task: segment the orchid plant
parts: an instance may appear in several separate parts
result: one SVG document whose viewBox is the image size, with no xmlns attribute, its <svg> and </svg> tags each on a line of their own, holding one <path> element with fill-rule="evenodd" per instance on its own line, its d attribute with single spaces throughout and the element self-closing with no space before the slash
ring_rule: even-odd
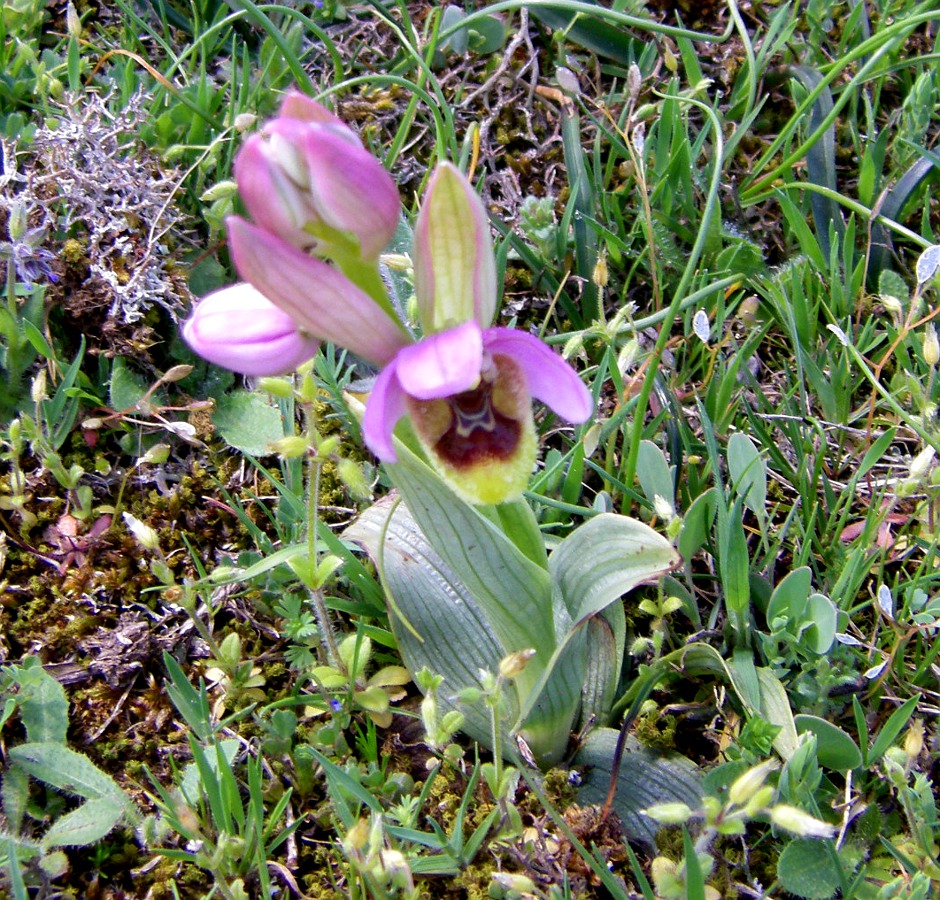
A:
<svg viewBox="0 0 940 900">
<path fill-rule="evenodd" d="M 607 720 L 616 698 L 626 638 L 622 594 L 655 579 L 679 564 L 673 545 L 643 523 L 620 516 L 600 515 L 578 528 L 548 555 L 536 517 L 522 495 L 538 455 L 532 397 L 576 425 L 591 419 L 595 401 L 573 368 L 539 339 L 523 331 L 493 325 L 499 292 L 487 211 L 465 176 L 452 164 L 440 163 L 432 173 L 416 221 L 412 254 L 418 328 L 402 321 L 380 275 L 380 255 L 395 233 L 400 213 L 397 189 L 387 172 L 343 123 L 318 103 L 292 91 L 273 120 L 246 141 L 235 162 L 236 180 L 251 222 L 233 215 L 227 222 L 232 257 L 244 282 L 212 293 L 197 305 L 183 332 L 192 348 L 211 361 L 252 376 L 286 373 L 315 353 L 319 341 L 333 341 L 381 369 L 361 416 L 364 442 L 386 466 L 405 503 L 379 501 L 347 535 L 373 553 L 388 592 L 393 624 L 404 660 L 413 674 L 427 668 L 442 677 L 436 695 L 458 713 L 469 734 L 507 754 L 521 746 L 542 766 L 564 759 L 572 727 Z M 474 690 L 501 678 L 503 701 L 494 721 L 468 701 Z M 659 792 L 649 802 L 674 795 Z"/>
</svg>

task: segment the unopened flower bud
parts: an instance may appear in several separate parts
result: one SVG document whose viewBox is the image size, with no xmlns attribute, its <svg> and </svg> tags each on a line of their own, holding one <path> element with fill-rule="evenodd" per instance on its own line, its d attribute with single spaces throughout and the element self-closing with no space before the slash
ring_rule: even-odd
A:
<svg viewBox="0 0 940 900">
<path fill-rule="evenodd" d="M 519 675 L 525 668 L 530 659 L 534 657 L 536 653 L 535 649 L 530 648 L 524 650 L 515 652 L 508 655 L 501 660 L 499 664 L 499 672 L 500 676 L 506 679 L 512 679 Z"/>
<path fill-rule="evenodd" d="M 213 292 L 198 303 L 183 328 L 183 336 L 193 350 L 211 362 L 247 375 L 280 375 L 291 371 L 317 352 L 318 343 L 303 334 L 291 318 L 250 285 L 242 283 Z"/>
<path fill-rule="evenodd" d="M 358 464 L 351 459 L 343 458 L 337 462 L 337 473 L 340 479 L 355 498 L 366 500 L 370 498 L 371 494 L 370 486 Z"/>
<path fill-rule="evenodd" d="M 152 552 L 159 552 L 160 548 L 158 534 L 153 528 L 147 525 L 126 510 L 122 515 L 129 529 L 137 541 L 146 549 Z"/>
<path fill-rule="evenodd" d="M 642 82 L 642 74 L 638 65 L 634 62 L 629 66 L 627 77 L 627 93 L 628 99 L 631 104 L 635 103 L 638 97 Z"/>
<path fill-rule="evenodd" d="M 400 203 L 397 187 L 383 165 L 365 149 L 353 131 L 322 105 L 294 90 L 285 97 L 278 116 L 266 124 L 262 132 L 248 137 L 235 160 L 235 174 L 243 202 L 257 225 L 298 247 L 329 252 L 329 244 L 345 234 L 354 236 L 363 259 L 375 259 L 391 240 L 399 223 Z"/>
<path fill-rule="evenodd" d="M 289 435 L 273 441 L 269 446 L 272 452 L 286 459 L 303 457 L 309 449 L 309 444 L 307 440 L 304 436 L 296 435 Z"/>
<path fill-rule="evenodd" d="M 926 326 L 923 342 L 923 354 L 925 362 L 932 367 L 936 366 L 940 358 L 940 340 L 938 338 L 934 324 L 931 323 Z"/>
<path fill-rule="evenodd" d="M 77 40 L 81 38 L 82 30 L 81 21 L 72 0 L 68 1 L 66 11 L 66 21 L 67 31 L 70 37 Z"/>
<path fill-rule="evenodd" d="M 653 501 L 654 512 L 659 519 L 668 524 L 675 516 L 675 511 L 672 502 L 663 496 L 656 494 Z"/>
<path fill-rule="evenodd" d="M 8 222 L 8 233 L 11 241 L 15 243 L 20 241 L 23 237 L 26 231 L 27 225 L 27 212 L 22 203 L 16 202 L 11 207 L 9 211 Z"/>
<path fill-rule="evenodd" d="M 182 364 L 171 367 L 160 379 L 163 383 L 173 383 L 181 380 L 188 376 L 193 370 L 193 365 Z"/>
<path fill-rule="evenodd" d="M 529 877 L 522 875 L 513 873 L 499 872 L 492 875 L 493 881 L 501 887 L 512 892 L 524 895 L 536 895 L 537 891 L 536 885 Z"/>
<path fill-rule="evenodd" d="M 40 369 L 31 384 L 31 398 L 33 403 L 39 403 L 43 400 L 47 399 L 47 375 L 45 369 Z"/>
<path fill-rule="evenodd" d="M 617 366 L 618 370 L 622 375 L 633 368 L 639 355 L 641 348 L 639 342 L 636 338 L 632 338 L 624 344 L 618 354 L 617 361 Z"/>
<path fill-rule="evenodd" d="M 800 837 L 828 838 L 834 835 L 836 831 L 835 827 L 818 819 L 799 808 L 783 804 L 771 808 L 770 815 L 773 824 Z"/>
<path fill-rule="evenodd" d="M 899 316 L 903 311 L 903 304 L 897 297 L 890 295 L 881 295 L 880 300 L 882 305 L 887 312 L 893 316 Z"/>
<path fill-rule="evenodd" d="M 643 810 L 643 814 L 664 825 L 683 825 L 692 817 L 692 810 L 687 804 L 680 802 L 673 802 L 654 805 Z"/>
<path fill-rule="evenodd" d="M 729 789 L 729 801 L 736 806 L 743 806 L 763 787 L 768 775 L 778 767 L 776 760 L 768 760 L 761 764 L 753 767 L 738 777 Z"/>
<path fill-rule="evenodd" d="M 776 791 L 771 785 L 763 785 L 751 798 L 747 803 L 744 810 L 747 818 L 751 818 L 765 811 L 775 797 Z"/>
<path fill-rule="evenodd" d="M 355 853 L 366 848 L 369 842 L 370 830 L 369 822 L 365 819 L 359 819 L 347 833 L 342 842 L 344 850 L 348 852 Z"/>
<path fill-rule="evenodd" d="M 927 474 L 933 462 L 936 452 L 932 446 L 927 446 L 912 459 L 909 469 L 910 478 L 918 481 L 924 478 Z"/>
<path fill-rule="evenodd" d="M 293 395 L 294 391 L 293 383 L 290 378 L 282 377 L 263 377 L 258 380 L 258 387 L 276 397 L 284 399 L 288 399 Z"/>
<path fill-rule="evenodd" d="M 905 753 L 912 761 L 917 759 L 922 751 L 924 746 L 924 730 L 922 721 L 915 719 L 912 723 L 905 737 L 903 748 Z"/>
</svg>

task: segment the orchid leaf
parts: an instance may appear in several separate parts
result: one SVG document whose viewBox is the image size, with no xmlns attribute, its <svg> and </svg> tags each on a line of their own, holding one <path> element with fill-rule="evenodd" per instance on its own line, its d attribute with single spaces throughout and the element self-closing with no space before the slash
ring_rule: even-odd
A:
<svg viewBox="0 0 940 900">
<path fill-rule="evenodd" d="M 643 815 L 641 811 L 657 803 L 682 802 L 695 809 L 701 802 L 700 773 L 692 762 L 681 756 L 661 757 L 644 748 L 635 740 L 629 739 L 617 775 L 617 788 L 613 805 L 629 837 L 652 846 L 659 826 L 651 819 Z M 599 728 L 589 734 L 573 761 L 575 767 L 585 767 L 584 780 L 578 799 L 584 804 L 602 804 L 607 796 L 618 732 L 609 728 Z"/>
<path fill-rule="evenodd" d="M 883 191 L 875 207 L 881 215 L 872 224 L 868 267 L 866 278 L 868 284 L 876 284 L 882 272 L 889 271 L 894 253 L 893 241 L 890 230 L 884 221 L 901 221 L 905 208 L 929 176 L 940 169 L 940 163 L 933 161 L 925 156 L 917 160 L 901 177 L 894 185 Z"/>
<path fill-rule="evenodd" d="M 362 545 L 381 568 L 385 584 L 401 616 L 391 615 L 390 619 L 402 658 L 412 673 L 425 668 L 445 679 L 438 695 L 446 702 L 464 688 L 480 688 L 480 670 L 494 672 L 506 653 L 487 621 L 477 601 L 430 545 L 404 504 L 395 505 L 394 497 L 387 497 L 364 512 L 356 523 L 345 530 L 344 538 Z M 481 705 L 463 706 L 454 701 L 448 704 L 466 716 L 462 730 L 477 741 L 489 743 L 490 721 Z"/>
<path fill-rule="evenodd" d="M 572 629 L 548 662 L 539 679 L 527 692 L 523 700 L 524 706 L 514 730 L 521 736 L 540 765 L 546 768 L 559 763 L 564 755 L 580 704 L 587 671 L 587 645 L 588 631 L 586 621 L 583 626 Z"/>
<path fill-rule="evenodd" d="M 600 614 L 587 621 L 587 656 L 582 697 L 581 721 L 586 722 L 593 719 L 603 723 L 609 717 L 611 708 L 615 700 L 620 677 L 620 669 L 624 654 L 626 626 L 624 609 L 621 604 L 612 604 Z"/>
<path fill-rule="evenodd" d="M 638 586 L 655 580 L 678 566 L 681 561 L 679 555 L 668 540 L 640 521 L 613 514 L 601 514 L 585 522 L 554 551 L 549 561 L 549 570 L 560 594 L 560 600 L 571 621 L 576 624 L 599 612 L 627 592 Z M 556 599 L 556 616 L 560 620 L 558 603 Z"/>
<path fill-rule="evenodd" d="M 518 549 L 515 543 L 475 508 L 457 496 L 437 473 L 402 443 L 396 442 L 399 463 L 388 467 L 417 525 L 425 535 L 433 536 L 434 549 L 476 601 L 502 646 L 509 652 L 531 648 L 536 650 L 538 660 L 547 661 L 554 650 L 555 642 L 549 573 Z"/>
</svg>

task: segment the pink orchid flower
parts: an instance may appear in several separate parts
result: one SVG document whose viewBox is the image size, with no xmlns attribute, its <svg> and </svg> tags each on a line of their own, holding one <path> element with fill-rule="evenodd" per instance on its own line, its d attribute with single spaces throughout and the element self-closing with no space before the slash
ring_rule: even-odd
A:
<svg viewBox="0 0 940 900">
<path fill-rule="evenodd" d="M 277 375 L 292 370 L 316 354 L 319 342 L 302 334 L 292 318 L 249 284 L 241 283 L 210 293 L 198 304 L 189 320 L 183 325 L 183 337 L 194 351 L 214 364 L 251 376 Z"/>
<path fill-rule="evenodd" d="M 593 399 L 575 371 L 537 337 L 510 328 L 489 327 L 496 305 L 495 263 L 485 209 L 469 183 L 455 167 L 445 163 L 436 168 L 418 218 L 413 256 L 417 299 L 425 335 L 420 342 L 400 349 L 378 377 L 364 414 L 363 433 L 367 445 L 385 462 L 397 461 L 392 436 L 397 422 L 407 414 L 431 461 L 461 494 L 475 503 L 499 503 L 520 495 L 536 460 L 537 445 L 530 398 L 538 398 L 564 419 L 574 423 L 585 422 L 593 413 Z"/>
<path fill-rule="evenodd" d="M 416 343 L 396 315 L 378 272 L 378 254 L 391 237 L 398 219 L 398 194 L 383 168 L 363 149 L 355 136 L 322 106 L 293 92 L 283 102 L 280 115 L 244 147 L 235 163 L 237 182 L 254 224 L 234 215 L 227 220 L 230 247 L 237 270 L 247 284 L 219 291 L 198 305 L 183 334 L 194 349 L 214 362 L 251 374 L 287 373 L 315 350 L 317 339 L 335 343 L 382 367 L 367 405 L 362 426 L 365 443 L 383 462 L 397 462 L 392 435 L 399 421 L 407 415 L 430 460 L 462 495 L 473 502 L 492 504 L 517 497 L 523 490 L 536 460 L 537 444 L 531 401 L 534 396 L 571 423 L 585 422 L 593 413 L 593 399 L 575 371 L 559 356 L 531 334 L 492 325 L 497 301 L 496 267 L 487 215 L 480 199 L 457 168 L 444 162 L 434 170 L 416 224 L 413 256 L 416 298 L 424 337 Z M 226 309 L 230 314 L 230 346 L 226 346 Z M 257 329 L 256 360 L 250 358 Z"/>
</svg>

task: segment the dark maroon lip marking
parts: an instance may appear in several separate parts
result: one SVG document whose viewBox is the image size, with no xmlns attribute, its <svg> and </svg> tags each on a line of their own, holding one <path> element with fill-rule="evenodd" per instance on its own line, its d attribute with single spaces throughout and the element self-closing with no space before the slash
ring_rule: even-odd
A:
<svg viewBox="0 0 940 900">
<path fill-rule="evenodd" d="M 518 421 L 502 414 L 494 408 L 492 385 L 483 381 L 478 388 L 464 392 L 447 400 L 451 413 L 451 424 L 435 445 L 434 450 L 442 460 L 457 470 L 468 469 L 484 461 L 511 459 L 518 448 L 521 436 L 521 426 Z"/>
</svg>

